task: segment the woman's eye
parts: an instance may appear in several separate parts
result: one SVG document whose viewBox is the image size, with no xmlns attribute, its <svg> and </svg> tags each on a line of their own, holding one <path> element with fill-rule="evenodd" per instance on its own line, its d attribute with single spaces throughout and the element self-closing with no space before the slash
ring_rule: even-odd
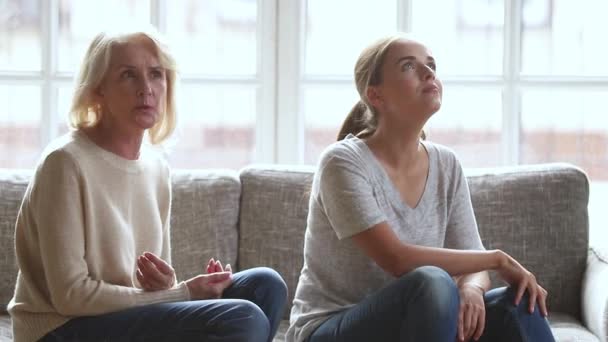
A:
<svg viewBox="0 0 608 342">
<path fill-rule="evenodd" d="M 437 67 L 435 63 L 429 63 L 428 66 L 430 68 L 434 71 L 438 70 L 437 69 Z"/>
<path fill-rule="evenodd" d="M 124 79 L 129 78 L 135 77 L 135 73 L 131 70 L 126 70 L 121 73 L 120 77 Z"/>
<path fill-rule="evenodd" d="M 407 62 L 402 65 L 402 69 L 403 71 L 410 70 L 414 70 L 415 68 L 415 67 L 414 63 L 410 62 Z"/>
<path fill-rule="evenodd" d="M 153 70 L 151 73 L 152 77 L 155 78 L 163 78 L 164 76 L 164 72 L 160 70 Z"/>
</svg>

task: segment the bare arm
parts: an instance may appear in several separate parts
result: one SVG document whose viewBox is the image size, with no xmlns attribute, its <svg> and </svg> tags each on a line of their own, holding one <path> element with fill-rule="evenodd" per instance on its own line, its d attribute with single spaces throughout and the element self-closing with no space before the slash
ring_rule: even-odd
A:
<svg viewBox="0 0 608 342">
<path fill-rule="evenodd" d="M 530 309 L 531 313 L 538 298 L 542 314 L 546 316 L 547 312 L 545 301 L 547 294 L 546 290 L 539 286 L 534 275 L 527 270 L 514 259 L 507 254 L 499 250 L 460 250 L 420 246 L 402 243 L 393 232 L 387 222 L 382 222 L 362 232 L 352 236 L 353 242 L 379 265 L 382 269 L 396 277 L 400 276 L 418 267 L 425 266 L 438 266 L 452 276 L 467 275 L 489 270 L 496 270 L 505 281 L 516 288 L 515 304 L 518 305 L 526 290 L 530 292 Z"/>
<path fill-rule="evenodd" d="M 411 244 L 402 243 L 397 237 L 386 222 L 382 222 L 352 237 L 356 245 L 363 250 L 365 254 L 372 258 L 382 269 L 396 277 L 400 276 L 418 267 L 430 265 L 440 267 L 453 276 L 475 273 L 487 270 L 499 268 L 505 260 L 504 253 L 497 250 L 492 251 L 478 250 L 460 250 L 419 246 Z"/>
<path fill-rule="evenodd" d="M 466 274 L 459 276 L 454 277 L 457 284 L 459 288 L 460 288 L 466 285 L 470 285 L 475 286 L 481 289 L 485 294 L 490 288 L 491 284 L 488 272 L 486 271 L 479 272 L 470 274 Z"/>
</svg>

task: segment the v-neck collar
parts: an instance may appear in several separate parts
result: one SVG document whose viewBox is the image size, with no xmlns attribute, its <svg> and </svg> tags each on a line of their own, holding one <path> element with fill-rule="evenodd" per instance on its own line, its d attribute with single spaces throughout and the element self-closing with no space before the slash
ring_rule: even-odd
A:
<svg viewBox="0 0 608 342">
<path fill-rule="evenodd" d="M 377 168 L 382 176 L 384 183 L 388 184 L 391 200 L 395 203 L 399 203 L 399 205 L 404 211 L 411 212 L 419 212 L 424 211 L 427 206 L 424 204 L 428 201 L 428 197 L 434 182 L 436 169 L 435 156 L 434 151 L 430 143 L 423 140 L 419 140 L 427 154 L 429 160 L 429 164 L 424 188 L 422 194 L 419 199 L 417 204 L 413 207 L 410 206 L 403 200 L 399 191 L 390 177 L 387 172 L 371 150 L 365 141 L 357 137 L 353 136 L 352 138 L 357 139 L 357 142 L 363 146 L 363 151 L 365 151 L 373 162 L 375 168 Z"/>
</svg>

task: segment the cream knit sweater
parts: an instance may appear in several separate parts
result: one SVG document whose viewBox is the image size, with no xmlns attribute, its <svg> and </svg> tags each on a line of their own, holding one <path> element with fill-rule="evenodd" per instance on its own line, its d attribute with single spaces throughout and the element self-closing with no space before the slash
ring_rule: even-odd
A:
<svg viewBox="0 0 608 342">
<path fill-rule="evenodd" d="M 19 269 L 14 296 L 7 307 L 12 317 L 15 342 L 37 340 L 74 317 L 97 315 L 146 304 L 189 300 L 188 288 L 183 282 L 168 290 L 152 292 L 142 291 L 136 279 L 136 257 L 145 251 L 153 252 L 170 263 L 170 242 L 169 221 L 171 197 L 169 168 L 156 153 L 143 147 L 138 161 L 127 160 L 100 148 L 86 137 L 84 133 L 75 131 L 59 139 L 46 149 L 26 192 L 17 220 L 15 237 L 16 253 Z"/>
</svg>

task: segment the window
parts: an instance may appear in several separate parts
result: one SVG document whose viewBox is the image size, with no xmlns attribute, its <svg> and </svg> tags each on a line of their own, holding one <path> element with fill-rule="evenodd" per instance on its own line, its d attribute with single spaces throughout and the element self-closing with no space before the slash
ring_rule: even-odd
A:
<svg viewBox="0 0 608 342">
<path fill-rule="evenodd" d="M 168 2 L 165 7 L 166 19 L 165 31 L 175 53 L 182 77 L 181 89 L 178 100 L 179 118 L 181 122 L 170 158 L 170 163 L 184 167 L 204 166 L 238 168 L 254 160 L 256 137 L 255 127 L 257 103 L 257 92 L 261 85 L 258 75 L 258 8 L 255 0 L 224 0 L 220 1 L 181 0 Z"/>
<path fill-rule="evenodd" d="M 72 0 L 43 1 L 39 0 L 0 0 L 0 98 L 5 105 L 0 115 L 0 167 L 33 167 L 43 147 L 53 138 L 67 131 L 66 120 L 72 92 L 72 82 L 90 40 L 110 22 L 114 28 L 126 23 L 152 23 L 164 32 L 178 61 L 181 80 L 178 96 L 179 123 L 175 137 L 168 145 L 170 162 L 175 167 L 240 167 L 264 156 L 264 152 L 257 151 L 257 135 L 266 128 L 264 124 L 256 125 L 256 117 L 259 111 L 266 110 L 265 89 L 272 89 L 271 76 L 262 76 L 262 65 L 257 53 L 269 50 L 261 42 L 260 15 L 257 0 L 176 0 L 171 2 L 150 0 L 110 0 L 100 3 Z"/>
<path fill-rule="evenodd" d="M 608 3 L 601 0 L 587 0 L 583 4 L 566 0 L 428 0 L 390 1 L 358 11 L 350 6 L 347 14 L 320 2 L 309 0 L 303 16 L 307 21 L 303 42 L 306 65 L 300 82 L 301 114 L 304 119 L 304 146 L 302 158 L 307 163 L 315 163 L 321 150 L 333 141 L 342 120 L 358 96 L 353 86 L 352 71 L 354 60 L 362 48 L 355 51 L 342 38 L 350 31 L 366 44 L 372 40 L 357 34 L 363 23 L 365 28 L 380 28 L 382 33 L 395 29 L 414 32 L 430 47 L 438 61 L 439 76 L 444 84 L 443 108 L 429 120 L 426 130 L 430 139 L 451 147 L 456 151 L 465 167 L 486 167 L 526 163 L 569 162 L 584 168 L 591 180 L 590 221 L 592 244 L 608 246 L 608 236 L 599 229 L 608 225 L 608 219 L 600 207 L 608 198 L 608 126 L 605 99 L 608 94 L 608 66 L 597 62 L 608 58 L 608 49 L 600 43 L 600 35 L 608 30 L 608 25 L 601 16 L 608 8 Z M 332 58 L 347 52 L 350 57 L 340 56 L 344 64 L 325 69 L 309 67 L 309 61 L 317 60 L 327 66 L 332 64 Z M 323 19 L 335 26 L 332 30 L 323 29 Z M 315 27 L 321 27 L 322 35 L 314 34 Z M 316 48 L 333 44 L 334 49 Z M 339 25 L 331 19 L 340 16 Z M 325 45 L 317 39 L 326 39 Z M 328 49 L 332 55 L 326 56 Z"/>
<path fill-rule="evenodd" d="M 373 7 L 374 15 L 369 15 L 370 3 L 363 1 L 354 2 L 347 0 L 326 1 L 322 0 L 308 0 L 304 9 L 305 14 L 305 27 L 303 43 L 303 70 L 299 87 L 301 99 L 301 112 L 304 125 L 304 162 L 315 163 L 321 151 L 336 138 L 340 125 L 351 108 L 358 100 L 358 95 L 352 81 L 353 67 L 360 52 L 368 43 L 389 32 L 397 32 L 397 18 L 394 14 L 397 0 L 385 0 L 375 1 Z M 335 20 L 340 17 L 339 24 Z"/>
<path fill-rule="evenodd" d="M 4 104 L 0 113 L 0 167 L 32 168 L 42 148 L 53 138 L 66 131 L 65 118 L 70 104 L 72 79 L 89 40 L 107 21 L 119 26 L 122 21 L 150 22 L 165 33 L 179 62 L 182 82 L 178 92 L 179 128 L 169 145 L 171 166 L 198 168 L 221 167 L 238 168 L 253 162 L 315 164 L 321 151 L 334 140 L 341 122 L 358 98 L 352 79 L 353 66 L 362 48 L 378 37 L 396 31 L 410 31 L 423 38 L 438 59 L 439 75 L 444 84 L 443 108 L 431 118 L 426 129 L 430 139 L 454 148 L 466 168 L 560 161 L 570 162 L 584 168 L 591 180 L 590 220 L 592 243 L 608 245 L 608 235 L 600 230 L 608 221 L 599 204 L 608 199 L 608 123 L 606 118 L 608 83 L 608 48 L 601 41 L 608 24 L 601 16 L 608 11 L 608 2 L 601 0 L 415 0 L 174 0 L 112 0 L 96 3 L 73 0 L 0 0 L 0 100 Z"/>
</svg>

